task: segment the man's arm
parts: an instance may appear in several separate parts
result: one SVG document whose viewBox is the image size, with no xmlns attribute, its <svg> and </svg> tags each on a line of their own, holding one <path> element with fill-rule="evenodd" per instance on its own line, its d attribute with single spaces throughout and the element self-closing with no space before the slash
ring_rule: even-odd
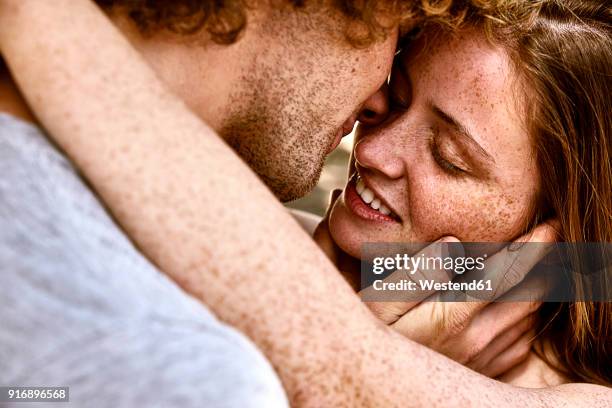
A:
<svg viewBox="0 0 612 408">
<path fill-rule="evenodd" d="M 128 233 L 147 256 L 189 292 L 206 303 L 219 317 L 245 332 L 262 349 L 277 370 L 294 406 L 399 406 L 412 405 L 445 406 L 450 400 L 476 406 L 565 405 L 576 388 L 533 391 L 514 388 L 477 374 L 432 351 L 400 337 L 376 320 L 350 289 L 332 265 L 250 170 L 219 138 L 163 86 L 143 60 L 88 0 L 0 0 L 0 47 L 16 79 L 41 122 L 79 166 Z M 591 386 L 580 397 L 585 407 L 598 398 L 611 398 L 608 390 Z"/>
</svg>

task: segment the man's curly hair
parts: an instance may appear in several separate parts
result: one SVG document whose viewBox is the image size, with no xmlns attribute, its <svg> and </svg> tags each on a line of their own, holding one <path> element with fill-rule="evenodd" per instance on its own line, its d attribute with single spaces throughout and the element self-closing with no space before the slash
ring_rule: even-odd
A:
<svg viewBox="0 0 612 408">
<path fill-rule="evenodd" d="M 143 33 L 150 33 L 159 30 L 165 30 L 184 35 L 194 34 L 204 30 L 208 32 L 214 42 L 221 44 L 230 44 L 236 40 L 247 24 L 247 9 L 257 6 L 252 1 L 244 0 L 95 0 L 99 5 L 107 10 L 117 7 L 125 11 Z M 384 38 L 389 33 L 391 28 L 431 18 L 448 25 L 456 25 L 471 13 L 478 13 L 491 7 L 497 1 L 474 0 L 331 0 L 331 5 L 347 17 L 349 21 L 347 28 L 347 38 L 354 46 L 365 46 Z M 281 6 L 286 5 L 299 9 L 309 6 L 309 0 L 268 0 Z"/>
</svg>

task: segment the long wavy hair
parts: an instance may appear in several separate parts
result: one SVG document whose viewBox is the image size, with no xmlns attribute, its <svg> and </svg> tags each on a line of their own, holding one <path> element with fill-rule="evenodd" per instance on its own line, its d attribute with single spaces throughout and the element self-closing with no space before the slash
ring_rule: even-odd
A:
<svg viewBox="0 0 612 408">
<path fill-rule="evenodd" d="M 482 28 L 493 42 L 507 50 L 524 85 L 519 96 L 527 101 L 526 121 L 535 151 L 541 179 L 541 188 L 537 219 L 556 218 L 560 223 L 560 235 L 565 242 L 595 242 L 612 243 L 612 5 L 609 0 L 534 0 L 525 2 L 507 2 L 507 9 L 499 9 L 496 15 L 476 16 L 470 23 Z M 612 302 L 577 301 L 565 303 L 545 303 L 540 312 L 540 332 L 544 340 L 536 350 L 549 363 L 572 379 L 612 386 Z M 579 273 L 574 274 L 575 299 L 589 299 L 595 293 L 611 294 L 609 269 L 594 286 Z"/>
</svg>

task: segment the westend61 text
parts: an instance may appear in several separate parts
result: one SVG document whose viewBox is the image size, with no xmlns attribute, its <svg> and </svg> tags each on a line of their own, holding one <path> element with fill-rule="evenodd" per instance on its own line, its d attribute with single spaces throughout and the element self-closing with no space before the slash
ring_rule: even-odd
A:
<svg viewBox="0 0 612 408">
<path fill-rule="evenodd" d="M 415 291 L 419 290 L 426 291 L 493 291 L 491 280 L 477 280 L 469 282 L 456 282 L 450 281 L 444 282 L 440 282 L 432 280 L 421 280 L 417 282 L 405 279 L 395 282 L 385 282 L 382 280 L 375 280 L 373 284 L 374 291 Z"/>
</svg>

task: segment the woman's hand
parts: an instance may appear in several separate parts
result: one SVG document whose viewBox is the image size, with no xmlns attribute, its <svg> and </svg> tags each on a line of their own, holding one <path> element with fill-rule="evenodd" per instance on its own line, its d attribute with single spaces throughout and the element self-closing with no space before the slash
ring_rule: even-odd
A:
<svg viewBox="0 0 612 408">
<path fill-rule="evenodd" d="M 494 279 L 498 276 L 495 294 L 485 301 L 461 302 L 449 302 L 437 301 L 432 297 L 423 302 L 367 302 L 368 307 L 379 318 L 403 335 L 415 341 L 439 352 L 489 377 L 497 377 L 525 360 L 529 354 L 535 334 L 533 328 L 536 322 L 536 313 L 547 290 L 545 283 L 535 281 L 536 278 L 525 278 L 534 265 L 542 259 L 548 252 L 550 245 L 533 245 L 521 250 L 520 262 L 512 262 L 512 273 L 499 273 L 499 265 L 506 265 L 510 257 L 517 258 L 516 251 L 501 250 L 485 262 L 485 272 Z M 552 243 L 557 240 L 556 223 L 539 225 L 533 232 L 518 239 L 517 242 Z M 430 271 L 419 271 L 424 275 L 436 278 Z M 532 299 L 529 301 L 511 302 L 507 299 Z M 422 251 L 426 252 L 437 245 L 435 243 Z M 423 293 L 424 299 L 432 293 Z M 386 279 L 394 279 L 392 275 Z"/>
</svg>

